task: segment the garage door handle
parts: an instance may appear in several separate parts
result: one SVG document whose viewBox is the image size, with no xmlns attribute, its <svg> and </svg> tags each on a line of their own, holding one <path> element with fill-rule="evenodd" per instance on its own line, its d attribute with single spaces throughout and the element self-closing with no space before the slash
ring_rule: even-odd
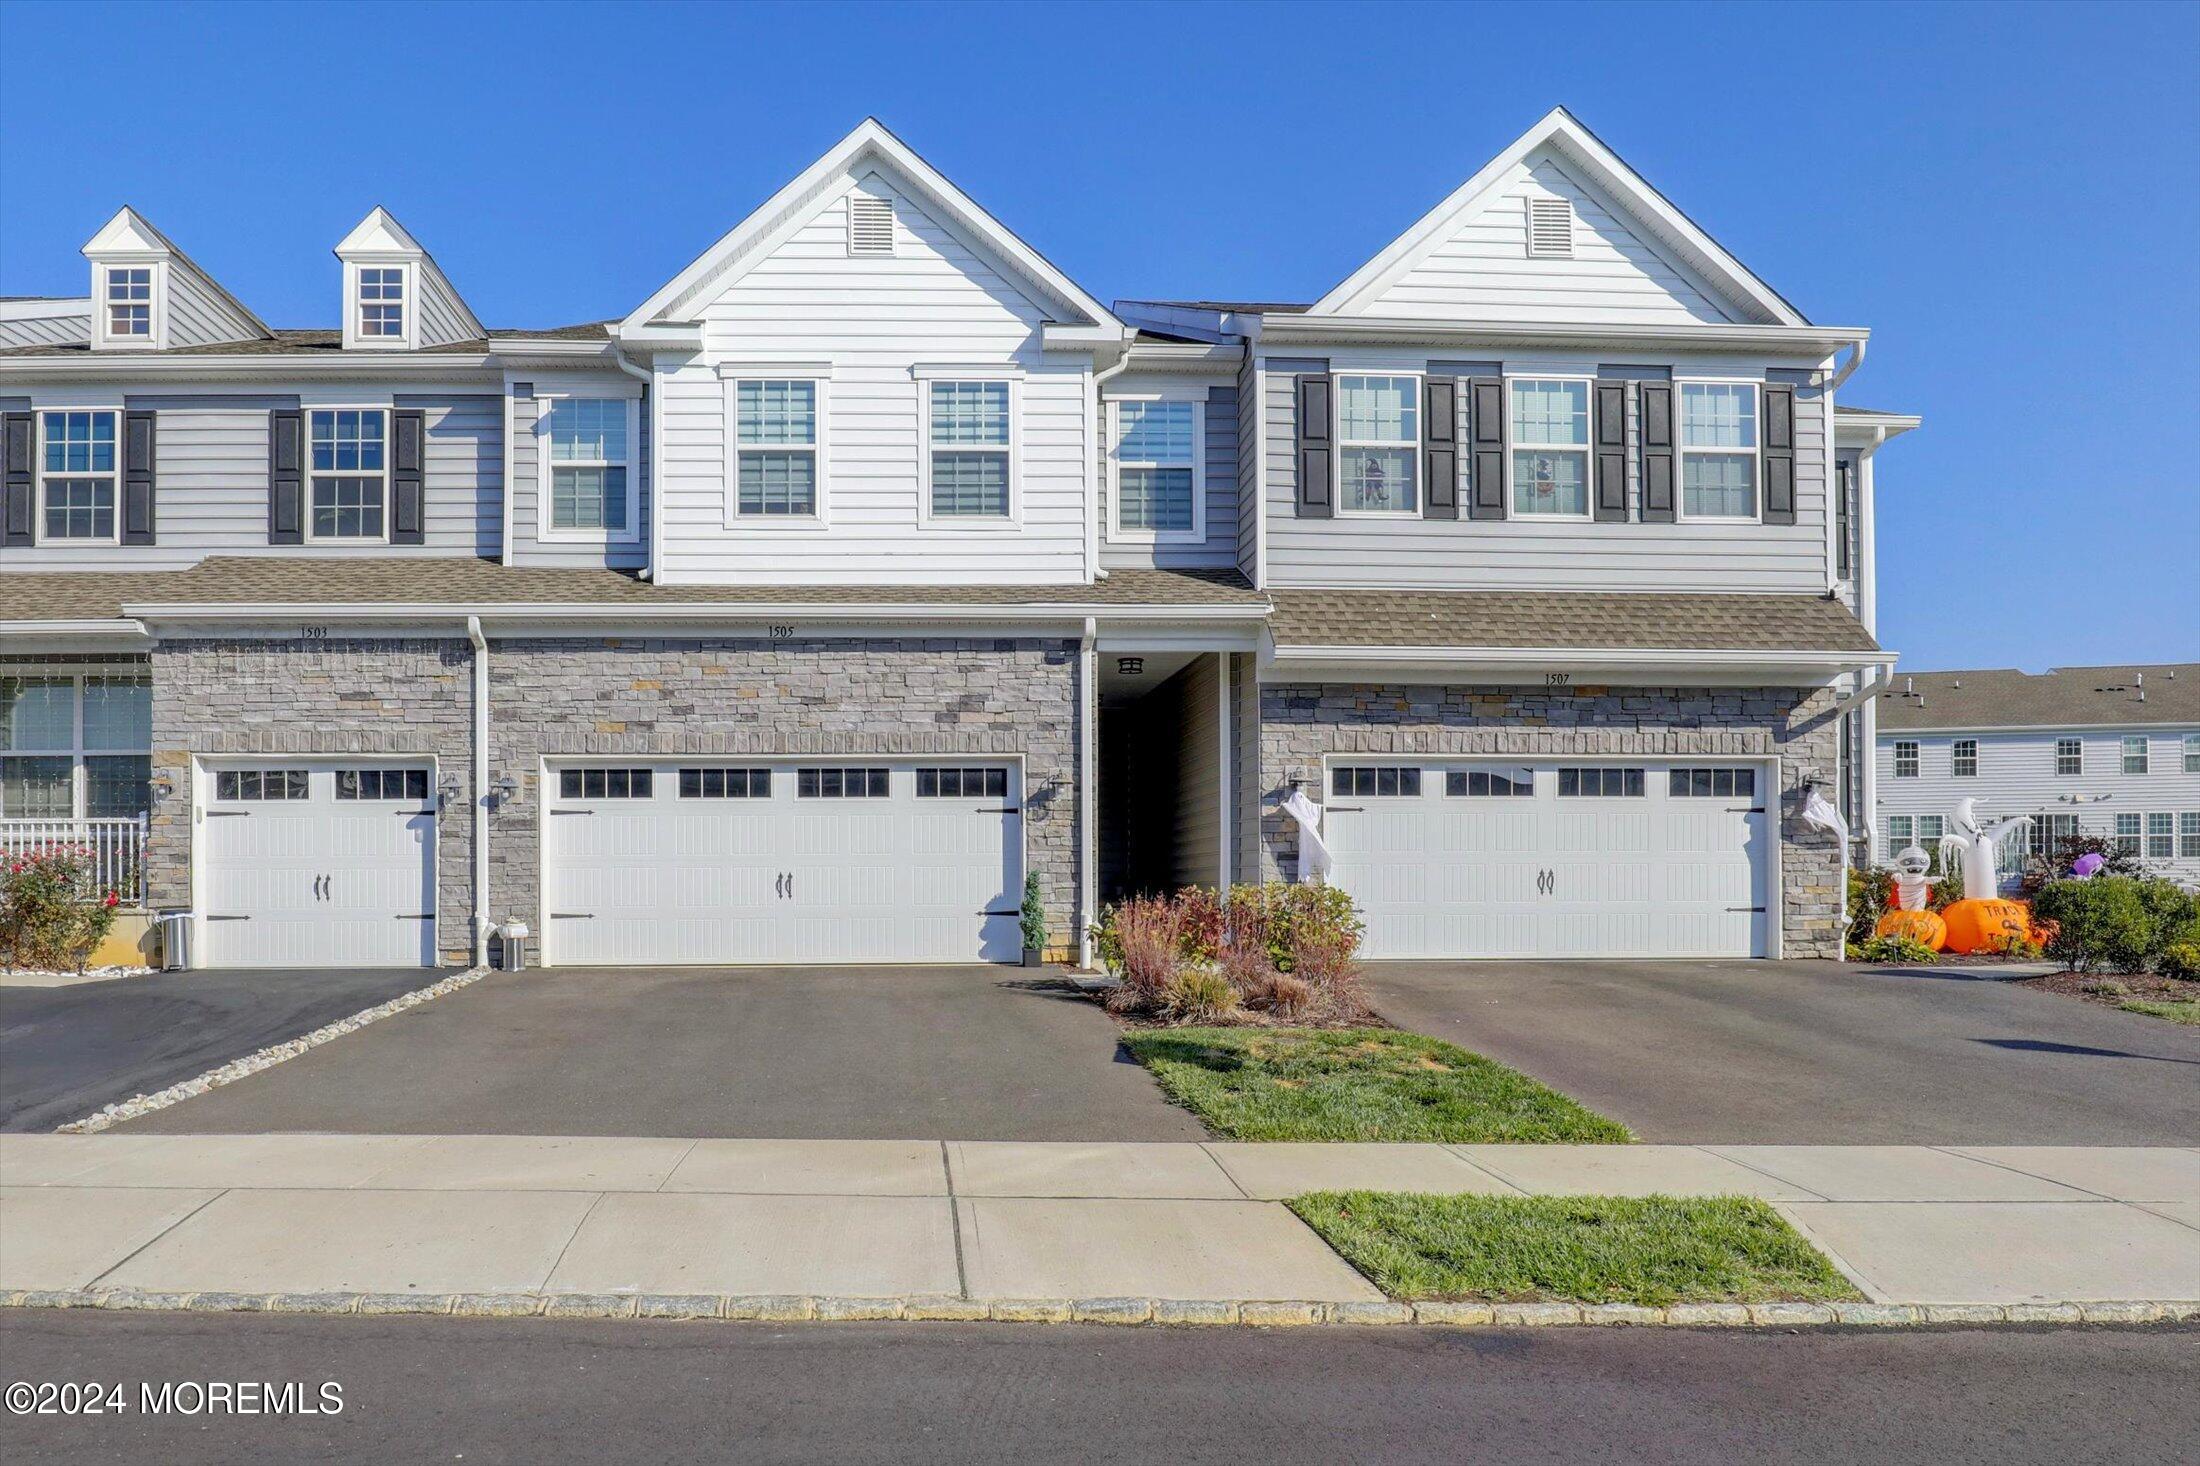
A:
<svg viewBox="0 0 2200 1466">
<path fill-rule="evenodd" d="M 247 810 L 206 810 L 205 814 L 207 818 L 228 817 L 245 817 L 252 812 Z"/>
<path fill-rule="evenodd" d="M 591 815 L 597 812 L 592 809 L 554 809 L 549 812 L 556 816 L 568 816 Z"/>
<path fill-rule="evenodd" d="M 1020 814 L 1020 808 L 1012 806 L 1005 807 L 981 807 L 974 812 L 987 813 Z"/>
<path fill-rule="evenodd" d="M 418 914 L 396 914 L 394 919 L 411 921 L 434 920 L 434 913 L 420 913 Z"/>
<path fill-rule="evenodd" d="M 1322 807 L 1326 813 L 1364 812 L 1365 807 L 1359 806 L 1344 806 L 1328 805 Z"/>
<path fill-rule="evenodd" d="M 242 914 L 235 915 L 213 914 L 207 914 L 203 919 L 207 921 L 247 921 L 251 919 L 250 915 Z"/>
<path fill-rule="evenodd" d="M 1734 906 L 1725 909 L 1731 913 L 1744 913 L 1761 914 L 1765 912 L 1767 908 L 1763 906 Z"/>
<path fill-rule="evenodd" d="M 549 913 L 552 919 L 594 919 L 594 913 L 556 912 Z"/>
</svg>

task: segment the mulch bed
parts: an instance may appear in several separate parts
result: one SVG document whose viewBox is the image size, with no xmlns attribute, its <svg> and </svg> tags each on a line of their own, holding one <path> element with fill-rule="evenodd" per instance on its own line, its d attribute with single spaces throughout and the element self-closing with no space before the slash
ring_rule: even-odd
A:
<svg viewBox="0 0 2200 1466">
<path fill-rule="evenodd" d="M 2112 1007 L 2134 999 L 2146 1001 L 2200 1001 L 2200 983 L 2148 974 L 2085 974 L 2066 971 L 2016 980 L 2016 985 L 2057 993 Z"/>
</svg>

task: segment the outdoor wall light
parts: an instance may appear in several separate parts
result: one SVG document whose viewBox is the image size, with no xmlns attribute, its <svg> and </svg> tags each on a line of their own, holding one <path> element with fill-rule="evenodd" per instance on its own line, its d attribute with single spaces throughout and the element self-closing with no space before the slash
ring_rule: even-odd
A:
<svg viewBox="0 0 2200 1466">
<path fill-rule="evenodd" d="M 439 805 L 447 805 L 456 800 L 459 790 L 459 785 L 455 776 L 447 776 L 438 786 Z"/>
<path fill-rule="evenodd" d="M 172 780 L 165 776 L 154 778 L 151 785 L 151 790 L 155 801 L 165 801 L 175 794 L 175 786 Z"/>
<path fill-rule="evenodd" d="M 493 788 L 493 795 L 496 802 L 500 805 L 511 802 L 518 794 L 518 785 L 509 773 L 499 776 Z"/>
<path fill-rule="evenodd" d="M 1117 669 L 1119 674 L 1129 676 L 1142 674 L 1144 667 L 1143 657 L 1125 656 L 1117 658 Z"/>
</svg>

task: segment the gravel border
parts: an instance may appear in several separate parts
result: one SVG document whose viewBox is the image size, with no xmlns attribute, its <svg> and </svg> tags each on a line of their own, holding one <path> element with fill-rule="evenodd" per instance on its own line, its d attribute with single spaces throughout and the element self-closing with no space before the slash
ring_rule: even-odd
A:
<svg viewBox="0 0 2200 1466">
<path fill-rule="evenodd" d="M 108 1105 L 90 1115 L 55 1127 L 58 1134 L 94 1134 L 118 1124 L 174 1105 L 266 1069 L 390 1016 L 416 1007 L 479 981 L 492 969 L 475 966 L 316 1029 L 296 1039 L 272 1045 L 167 1088 Z"/>
<path fill-rule="evenodd" d="M 1839 1326 L 1906 1327 L 1941 1325 L 2129 1325 L 2200 1322 L 2200 1300 L 2070 1302 L 2051 1304 L 1681 1304 L 1663 1308 L 1628 1305 L 1185 1300 L 1132 1297 L 996 1300 L 924 1295 L 876 1297 L 790 1295 L 520 1293 L 398 1294 L 366 1292 L 263 1294 L 105 1289 L 0 1291 L 0 1307 L 382 1315 L 766 1321 L 770 1322 L 917 1321 L 1067 1323 L 1154 1326 L 1434 1326 L 1465 1327 L 1644 1326 L 1757 1329 Z"/>
</svg>

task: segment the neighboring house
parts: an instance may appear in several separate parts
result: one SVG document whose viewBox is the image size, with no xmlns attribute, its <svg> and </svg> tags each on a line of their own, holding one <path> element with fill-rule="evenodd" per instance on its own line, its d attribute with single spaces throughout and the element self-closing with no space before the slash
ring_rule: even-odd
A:
<svg viewBox="0 0 2200 1466">
<path fill-rule="evenodd" d="M 2059 668 L 2037 675 L 2006 669 L 1904 674 L 1876 699 L 1879 734 L 1876 763 L 1878 823 L 1876 860 L 1884 860 L 1913 839 L 1932 848 L 1960 799 L 1971 796 L 1987 818 L 2033 817 L 2023 843 L 2004 846 L 2005 871 L 2020 870 L 2024 853 L 2047 854 L 2059 836 L 2080 834 L 2114 841 L 2142 859 L 2149 871 L 2200 887 L 2200 663 L 2149 666 Z"/>
<path fill-rule="evenodd" d="M 465 961 L 504 923 L 525 921 L 551 964 L 1012 959 L 1024 873 L 1036 873 L 1057 944 L 1084 942 L 1103 901 L 1132 890 L 1297 876 L 1298 830 L 1278 809 L 1294 786 L 1322 802 L 1335 879 L 1361 903 L 1371 956 L 1837 955 L 1842 850 L 1798 815 L 1812 783 L 1861 808 L 1872 684 L 1894 661 L 1873 639 L 1873 452 L 1917 420 L 1835 405 L 1867 333 L 1811 324 L 1564 112 L 1553 113 L 1318 303 L 1099 302 L 873 121 L 862 125 L 622 320 L 531 332 L 484 329 L 428 251 L 380 208 L 342 241 L 339 325 L 273 331 L 136 213 L 122 211 L 89 244 L 92 310 L 74 340 L 0 349 L 7 499 L 0 562 L 0 833 L 98 828 L 142 866 L 150 904 L 186 911 L 201 965 Z"/>
</svg>

